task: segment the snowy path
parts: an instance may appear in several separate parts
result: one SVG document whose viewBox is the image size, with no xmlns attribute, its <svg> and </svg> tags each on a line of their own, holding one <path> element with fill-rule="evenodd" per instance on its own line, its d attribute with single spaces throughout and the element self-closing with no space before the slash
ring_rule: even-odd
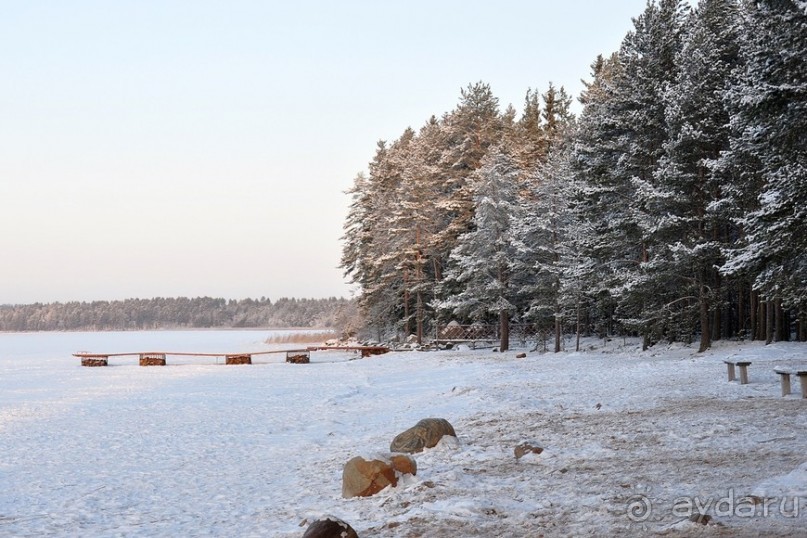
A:
<svg viewBox="0 0 807 538">
<path fill-rule="evenodd" d="M 354 361 L 325 353 L 313 359 L 339 361 L 307 365 L 261 364 L 251 366 L 189 365 L 143 368 L 130 364 L 91 369 L 64 358 L 0 360 L 0 536 L 302 536 L 301 522 L 331 512 L 350 522 L 363 537 L 660 535 L 671 536 L 802 536 L 807 515 L 807 400 L 780 397 L 773 363 L 807 359 L 807 345 L 722 344 L 702 357 L 682 346 L 641 352 L 634 346 L 618 347 L 619 341 L 589 353 L 532 354 L 527 359 L 481 351 L 394 354 Z M 371 499 L 341 499 L 341 467 L 351 456 L 385 452 L 393 436 L 427 416 L 446 417 L 457 429 L 460 448 L 439 447 L 417 456 L 419 476 Z M 769 517 L 722 516 L 705 527 L 682 521 L 672 510 L 682 497 L 715 502 L 732 494 L 735 505 L 748 495 L 790 501 L 783 510 L 771 503 Z M 750 385 L 727 384 L 722 359 L 735 354 L 751 357 Z M 545 447 L 545 453 L 516 462 L 512 448 L 524 439 Z M 654 508 L 644 521 L 634 522 L 627 515 L 628 502 L 646 499 Z M 794 498 L 801 510 L 792 518 Z M 708 513 L 721 516 L 714 504 Z"/>
</svg>

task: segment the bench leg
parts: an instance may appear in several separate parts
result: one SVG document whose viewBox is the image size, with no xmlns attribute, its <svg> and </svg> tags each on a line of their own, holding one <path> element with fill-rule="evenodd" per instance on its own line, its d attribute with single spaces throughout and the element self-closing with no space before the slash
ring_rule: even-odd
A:
<svg viewBox="0 0 807 538">
<path fill-rule="evenodd" d="M 740 384 L 748 384 L 748 373 L 747 366 L 743 365 L 739 365 L 740 373 Z"/>
<path fill-rule="evenodd" d="M 791 387 L 790 374 L 780 373 L 782 397 L 788 396 L 791 392 Z"/>
<path fill-rule="evenodd" d="M 727 363 L 728 377 L 728 381 L 730 382 L 735 380 L 736 378 L 735 369 L 735 365 L 732 363 Z"/>
<path fill-rule="evenodd" d="M 800 380 L 802 397 L 803 398 L 807 399 L 807 374 L 803 374 L 799 373 L 798 376 Z"/>
</svg>

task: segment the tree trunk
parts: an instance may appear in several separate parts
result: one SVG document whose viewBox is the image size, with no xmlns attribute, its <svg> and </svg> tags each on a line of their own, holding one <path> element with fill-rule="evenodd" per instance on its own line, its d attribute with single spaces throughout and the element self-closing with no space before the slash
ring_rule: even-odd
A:
<svg viewBox="0 0 807 538">
<path fill-rule="evenodd" d="M 505 310 L 501 310 L 499 315 L 500 331 L 500 351 L 503 352 L 509 350 L 509 313 Z"/>
<path fill-rule="evenodd" d="M 774 341 L 778 342 L 780 341 L 784 341 L 784 330 L 783 326 L 784 324 L 784 320 L 783 311 L 781 305 L 781 298 L 775 299 L 773 304 L 774 308 Z"/>
<path fill-rule="evenodd" d="M 580 351 L 581 327 L 581 323 L 580 306 L 579 299 L 576 306 L 576 342 L 575 351 L 578 352 Z"/>
<path fill-rule="evenodd" d="M 746 325 L 744 303 L 744 295 L 743 297 L 744 288 L 743 284 L 739 282 L 737 298 L 738 299 L 737 312 L 737 335 L 741 336 L 745 335 Z"/>
<path fill-rule="evenodd" d="M 416 324 L 416 340 L 419 345 L 423 344 L 422 343 L 423 337 L 423 306 L 422 295 L 420 291 L 417 291 L 416 298 L 417 317 Z"/>
<path fill-rule="evenodd" d="M 722 323 L 721 316 L 721 309 L 716 304 L 712 311 L 711 334 L 711 340 L 714 341 L 720 340 Z M 715 300 L 714 302 L 717 303 L 722 294 L 721 289 L 722 283 L 719 274 L 714 274 L 712 279 L 714 285 L 713 292 Z M 711 342 L 709 344 L 711 347 Z"/>
<path fill-rule="evenodd" d="M 710 322 L 709 307 L 705 285 L 701 284 L 699 295 L 699 311 L 701 335 L 698 353 L 702 353 L 711 347 L 711 331 Z"/>
<path fill-rule="evenodd" d="M 757 291 L 757 324 L 756 339 L 764 341 L 766 338 L 767 308 L 766 302 L 761 299 Z"/>
<path fill-rule="evenodd" d="M 409 337 L 411 333 L 411 323 L 409 306 L 410 300 L 410 294 L 406 280 L 407 280 L 405 275 L 404 308 L 404 316 L 405 322 L 404 329 L 405 337 Z"/>
<path fill-rule="evenodd" d="M 773 304 L 769 301 L 765 301 L 766 319 L 765 330 L 765 338 L 766 344 L 770 344 L 773 340 L 774 336 L 774 313 L 775 309 Z"/>
</svg>

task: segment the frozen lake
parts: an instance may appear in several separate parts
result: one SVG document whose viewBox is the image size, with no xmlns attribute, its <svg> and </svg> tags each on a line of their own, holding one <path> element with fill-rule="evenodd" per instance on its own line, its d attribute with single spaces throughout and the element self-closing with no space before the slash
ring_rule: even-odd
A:
<svg viewBox="0 0 807 538">
<path fill-rule="evenodd" d="M 306 521 L 328 512 L 348 520 L 362 536 L 496 537 L 648 535 L 685 536 L 802 536 L 807 516 L 807 400 L 780 397 L 774 364 L 805 361 L 805 344 L 720 343 L 704 355 L 684 346 L 659 346 L 643 353 L 636 342 L 589 342 L 587 353 L 531 354 L 525 359 L 488 351 L 408 352 L 351 361 L 352 353 L 315 352 L 309 365 L 284 364 L 282 355 L 252 366 L 227 366 L 204 361 L 147 368 L 123 360 L 105 368 L 82 368 L 72 353 L 152 350 L 226 352 L 267 350 L 266 331 L 0 334 L 0 536 L 237 536 L 300 537 Z M 419 474 L 368 499 L 341 499 L 341 467 L 354 455 L 369 457 L 385 452 L 394 436 L 424 417 L 448 418 L 458 432 L 459 448 L 436 448 L 416 456 Z M 750 497 L 769 501 L 770 513 L 753 515 L 720 512 L 717 502 L 730 496 L 735 504 Z M 689 522 L 673 509 L 681 498 L 704 503 L 717 524 L 702 526 Z M 753 361 L 750 385 L 728 384 L 723 359 L 741 356 Z M 523 440 L 545 447 L 543 455 L 516 462 L 512 448 Z M 628 512 L 638 499 L 653 509 L 645 515 Z"/>
</svg>

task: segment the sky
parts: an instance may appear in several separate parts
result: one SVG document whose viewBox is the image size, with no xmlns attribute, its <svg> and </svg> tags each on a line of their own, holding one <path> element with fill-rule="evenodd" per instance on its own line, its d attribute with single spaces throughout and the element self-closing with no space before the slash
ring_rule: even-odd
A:
<svg viewBox="0 0 807 538">
<path fill-rule="evenodd" d="M 645 0 L 500 0 L 496 2 L 469 0 L 300 0 L 292 1 L 254 0 L 70 0 L 0 1 L 0 304 L 187 296 L 257 298 L 350 296 L 354 291 L 339 270 L 342 228 L 353 178 L 368 165 L 378 140 L 395 140 L 409 125 L 417 129 L 432 115 L 442 115 L 457 106 L 461 89 L 479 80 L 488 83 L 504 108 L 511 102 L 519 111 L 528 88 L 546 89 L 550 81 L 577 96 L 597 54 L 614 52 L 646 4 Z"/>
</svg>

